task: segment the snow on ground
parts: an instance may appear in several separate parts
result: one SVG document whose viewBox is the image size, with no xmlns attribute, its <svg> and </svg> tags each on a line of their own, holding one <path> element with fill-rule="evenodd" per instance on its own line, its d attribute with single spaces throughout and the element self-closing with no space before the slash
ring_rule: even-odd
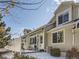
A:
<svg viewBox="0 0 79 59">
<path fill-rule="evenodd" d="M 28 56 L 26 55 L 34 57 L 38 59 L 67 59 L 64 57 L 54 57 L 49 54 L 45 52 L 35 52 L 37 53 L 33 52 L 27 52 L 21 55 Z M 14 54 L 11 52 L 4 54 L 3 56 L 7 58 L 8 59 L 12 59 Z"/>
<path fill-rule="evenodd" d="M 26 55 L 34 57 L 38 59 L 67 59 L 64 57 L 54 57 L 47 53 L 43 52 L 40 52 L 36 53 L 28 53 L 24 54 L 24 56 L 28 56 Z"/>
<path fill-rule="evenodd" d="M 25 52 L 26 54 L 26 52 L 31 53 L 36 51 L 34 50 L 24 50 L 21 52 Z"/>
<path fill-rule="evenodd" d="M 14 57 L 14 54 L 11 52 L 7 53 L 6 53 L 2 55 L 4 58 L 11 59 Z"/>
</svg>

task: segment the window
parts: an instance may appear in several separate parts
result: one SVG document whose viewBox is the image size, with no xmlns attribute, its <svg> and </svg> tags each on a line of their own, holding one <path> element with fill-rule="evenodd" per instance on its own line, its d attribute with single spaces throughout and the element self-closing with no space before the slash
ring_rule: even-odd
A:
<svg viewBox="0 0 79 59">
<path fill-rule="evenodd" d="M 30 38 L 30 44 L 33 44 L 33 40 L 34 39 Z"/>
<path fill-rule="evenodd" d="M 52 38 L 53 36 L 52 41 L 54 43 L 62 43 L 64 38 L 63 39 L 64 34 L 63 36 L 63 31 L 61 31 L 53 33 L 53 34 Z"/>
<path fill-rule="evenodd" d="M 43 43 L 43 36 L 40 36 L 40 43 Z"/>
<path fill-rule="evenodd" d="M 57 43 L 57 32 L 55 33 L 53 33 L 53 43 Z"/>
<path fill-rule="evenodd" d="M 64 42 L 63 41 L 63 31 L 59 31 L 61 32 L 58 32 L 58 43 Z"/>
<path fill-rule="evenodd" d="M 58 17 L 58 24 L 61 24 L 67 22 L 69 19 L 69 13 L 64 13 L 66 14 L 63 14 L 59 16 Z"/>
<path fill-rule="evenodd" d="M 64 14 L 64 18 L 63 22 L 65 22 L 69 20 L 69 13 L 65 13 L 67 14 Z"/>
<path fill-rule="evenodd" d="M 63 15 L 60 15 L 58 18 L 58 24 L 62 24 L 63 22 Z"/>
<path fill-rule="evenodd" d="M 34 44 L 36 44 L 36 37 L 34 37 Z"/>
<path fill-rule="evenodd" d="M 36 44 L 36 37 L 32 37 L 34 38 L 30 38 L 30 44 Z"/>
</svg>

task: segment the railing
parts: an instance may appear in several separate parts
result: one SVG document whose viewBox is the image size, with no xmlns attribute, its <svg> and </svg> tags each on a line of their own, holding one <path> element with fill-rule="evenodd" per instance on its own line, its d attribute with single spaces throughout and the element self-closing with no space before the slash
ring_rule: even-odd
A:
<svg viewBox="0 0 79 59">
<path fill-rule="evenodd" d="M 47 31 L 56 27 L 56 23 L 51 23 L 53 24 L 48 24 L 46 28 Z"/>
</svg>

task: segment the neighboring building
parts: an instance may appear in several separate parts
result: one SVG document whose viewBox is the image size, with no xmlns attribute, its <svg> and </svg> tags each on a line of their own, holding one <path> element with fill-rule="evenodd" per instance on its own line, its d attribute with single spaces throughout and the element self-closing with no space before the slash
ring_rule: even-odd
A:
<svg viewBox="0 0 79 59">
<path fill-rule="evenodd" d="M 24 29 L 23 33 L 25 34 L 17 38 L 12 39 L 9 44 L 9 46 L 8 44 L 5 48 L 12 51 L 17 52 L 21 52 L 23 50 L 27 49 L 29 43 L 28 42 L 26 39 L 27 39 L 27 33 L 28 33 L 32 30 L 26 29 Z M 27 43 L 26 44 L 26 42 L 27 42 Z"/>
<path fill-rule="evenodd" d="M 6 49 L 16 52 L 20 52 L 21 50 L 21 38 L 16 38 L 12 40 L 11 40 L 10 44 L 5 47 Z"/>
</svg>

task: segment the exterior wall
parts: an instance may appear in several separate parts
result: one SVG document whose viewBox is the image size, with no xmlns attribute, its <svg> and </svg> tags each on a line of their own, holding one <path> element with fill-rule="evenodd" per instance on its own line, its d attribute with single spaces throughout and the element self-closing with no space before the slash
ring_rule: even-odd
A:
<svg viewBox="0 0 79 59">
<path fill-rule="evenodd" d="M 79 51 L 79 29 L 79 28 L 74 29 L 74 34 L 72 30 L 73 24 L 71 25 L 69 25 L 65 27 L 64 25 L 62 28 L 56 29 L 52 29 L 52 30 L 48 32 L 48 37 L 47 35 L 48 39 L 48 46 L 52 46 L 54 48 L 59 48 L 63 51 L 65 51 L 71 49 L 73 47 L 74 47 L 78 48 Z M 59 31 L 62 30 L 64 31 L 64 42 L 62 43 L 52 43 L 52 33 L 57 32 L 55 31 Z M 74 36 L 74 41 L 73 38 L 73 34 Z"/>
<path fill-rule="evenodd" d="M 23 47 L 25 49 L 29 48 L 28 47 L 29 42 L 28 42 L 27 38 L 24 38 L 22 43 L 24 44 Z M 26 42 L 27 42 L 27 43 L 26 44 Z"/>
<path fill-rule="evenodd" d="M 74 46 L 78 48 L 79 51 L 79 28 L 78 28 L 76 29 L 75 30 L 75 38 L 74 43 L 75 41 Z"/>
<path fill-rule="evenodd" d="M 28 49 L 29 47 L 29 37 L 28 36 L 24 39 L 26 39 L 25 46 L 24 44 L 25 49 Z"/>
<path fill-rule="evenodd" d="M 79 17 L 79 7 L 77 6 L 73 6 L 72 15 L 72 20 L 78 19 Z"/>
<path fill-rule="evenodd" d="M 60 5 L 59 6 L 55 12 L 55 14 L 60 13 L 65 10 L 69 8 L 73 9 L 72 8 L 72 2 L 70 3 L 68 2 L 64 3 L 66 2 L 63 3 Z"/>
<path fill-rule="evenodd" d="M 48 46 L 51 46 L 55 48 L 60 48 L 62 50 L 66 50 L 70 49 L 73 45 L 72 30 L 72 26 L 66 26 L 68 27 L 64 27 L 59 29 L 52 30 L 48 32 Z M 62 43 L 52 43 L 52 33 L 57 32 L 55 31 L 60 31 L 61 30 L 65 31 L 63 32 L 64 34 L 64 42 Z"/>
<path fill-rule="evenodd" d="M 36 41 L 37 39 L 36 44 L 30 44 L 29 46 L 33 48 L 34 50 L 34 45 L 36 45 L 38 49 L 38 50 L 43 49 L 44 49 L 45 45 L 43 44 L 45 43 L 44 40 L 44 32 L 39 32 L 41 33 L 37 33 L 29 37 L 29 41 L 30 39 L 31 38 L 36 36 Z M 43 36 L 43 43 L 41 45 L 40 40 L 40 36 Z"/>
<path fill-rule="evenodd" d="M 26 41 L 24 45 L 24 49 L 26 49 L 26 50 L 30 48 L 30 36 L 28 34 L 25 38 L 25 42 Z"/>
<path fill-rule="evenodd" d="M 45 49 L 45 34 L 44 29 L 45 31 L 44 27 L 42 27 L 40 28 L 35 30 L 31 32 L 30 32 L 27 34 L 25 40 L 26 38 L 26 42 L 25 43 L 27 44 L 24 45 L 25 49 L 35 49 L 35 46 L 37 50 Z M 30 38 L 35 38 L 36 36 L 36 45 L 35 43 L 31 44 L 30 42 Z M 43 38 L 42 41 L 43 39 L 43 43 L 40 43 L 40 36 L 44 37 Z"/>
</svg>

